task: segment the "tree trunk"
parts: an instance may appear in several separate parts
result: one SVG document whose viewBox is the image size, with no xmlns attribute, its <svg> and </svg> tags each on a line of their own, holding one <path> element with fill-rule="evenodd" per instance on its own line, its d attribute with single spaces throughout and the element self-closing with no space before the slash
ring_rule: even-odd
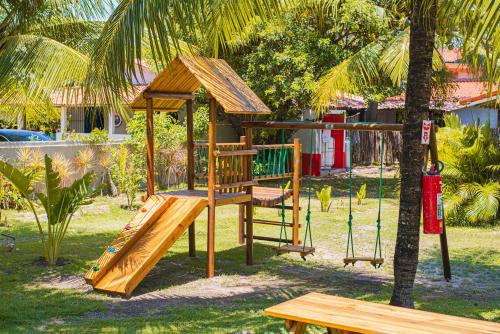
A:
<svg viewBox="0 0 500 334">
<path fill-rule="evenodd" d="M 432 6 L 427 9 L 422 8 L 424 0 L 413 0 L 411 11 L 410 42 L 408 80 L 405 105 L 402 136 L 403 145 L 401 155 L 401 183 L 399 219 L 394 260 L 394 287 L 391 301 L 392 305 L 414 308 L 413 289 L 418 262 L 421 201 L 421 182 L 424 148 L 420 141 L 422 120 L 428 116 L 429 104 L 431 96 L 432 57 L 433 53 L 436 24 L 436 0 L 432 1 Z"/>
</svg>

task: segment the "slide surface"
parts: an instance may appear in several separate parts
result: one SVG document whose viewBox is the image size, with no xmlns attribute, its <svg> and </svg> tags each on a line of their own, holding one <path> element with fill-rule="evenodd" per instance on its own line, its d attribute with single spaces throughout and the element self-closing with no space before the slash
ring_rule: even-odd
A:
<svg viewBox="0 0 500 334">
<path fill-rule="evenodd" d="M 204 209 L 207 205 L 207 200 L 199 198 L 179 198 L 167 195 L 163 196 L 156 195 L 150 197 L 136 215 L 115 240 L 105 250 L 95 265 L 89 270 L 85 276 L 86 281 L 93 286 L 96 290 L 129 296 L 137 286 L 167 251 Z"/>
</svg>

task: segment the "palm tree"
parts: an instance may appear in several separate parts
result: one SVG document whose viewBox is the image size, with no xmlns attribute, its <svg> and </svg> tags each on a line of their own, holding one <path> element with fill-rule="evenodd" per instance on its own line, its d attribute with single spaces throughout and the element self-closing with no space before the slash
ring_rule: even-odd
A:
<svg viewBox="0 0 500 334">
<path fill-rule="evenodd" d="M 86 75 L 89 62 L 89 56 L 93 50 L 93 46 L 102 28 L 103 23 L 95 20 L 104 16 L 108 6 L 105 2 L 100 0 L 89 2 L 84 1 L 58 0 L 27 1 L 1 0 L 0 8 L 0 102 L 4 107 L 4 111 L 17 112 L 35 108 L 39 110 L 50 105 L 50 94 L 63 87 L 73 86 L 82 83 Z"/>
<path fill-rule="evenodd" d="M 394 84 L 400 84 L 406 77 L 406 100 L 403 114 L 404 126 L 402 133 L 403 145 L 400 161 L 401 167 L 401 188 L 399 221 L 394 263 L 394 276 L 395 280 L 391 304 L 406 307 L 414 307 L 413 294 L 413 286 L 418 263 L 421 187 L 421 171 L 424 150 L 420 142 L 420 131 L 421 121 L 429 117 L 429 106 L 432 90 L 432 78 L 433 68 L 436 64 L 435 49 L 436 35 L 451 36 L 458 34 L 461 38 L 463 53 L 476 68 L 482 67 L 491 85 L 500 81 L 499 59 L 500 31 L 497 27 L 500 22 L 500 2 L 493 0 L 447 0 L 440 2 L 436 0 L 395 0 L 388 3 L 395 6 L 409 18 L 409 26 L 407 31 L 397 31 L 393 40 L 387 38 L 376 41 L 360 52 L 330 71 L 323 79 L 315 102 L 320 105 L 342 92 L 355 92 L 361 87 L 372 84 L 382 76 L 389 77 Z"/>
</svg>

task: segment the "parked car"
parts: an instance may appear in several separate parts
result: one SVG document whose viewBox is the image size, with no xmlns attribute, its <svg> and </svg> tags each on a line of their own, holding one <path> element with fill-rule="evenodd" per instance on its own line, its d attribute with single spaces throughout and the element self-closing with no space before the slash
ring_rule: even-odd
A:
<svg viewBox="0 0 500 334">
<path fill-rule="evenodd" d="M 0 142 L 8 142 L 31 141 L 51 141 L 52 139 L 47 135 L 39 132 L 23 130 L 9 129 L 0 129 Z"/>
</svg>

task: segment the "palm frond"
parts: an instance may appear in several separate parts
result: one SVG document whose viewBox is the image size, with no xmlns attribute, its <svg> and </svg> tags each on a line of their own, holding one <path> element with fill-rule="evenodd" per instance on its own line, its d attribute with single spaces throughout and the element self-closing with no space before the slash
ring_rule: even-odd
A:
<svg viewBox="0 0 500 334">
<path fill-rule="evenodd" d="M 48 99 L 51 93 L 60 88 L 69 84 L 82 82 L 86 75 L 88 63 L 88 57 L 81 53 L 59 42 L 49 38 L 33 35 L 20 35 L 12 37 L 8 37 L 0 54 L 0 94 L 3 95 L 15 88 L 21 86 L 26 96 L 30 98 L 43 98 Z M 11 71 L 15 68 L 15 72 Z"/>
<path fill-rule="evenodd" d="M 496 218 L 498 213 L 500 198 L 500 183 L 496 182 L 490 182 L 483 185 L 475 183 L 466 185 L 467 189 L 466 191 L 470 199 L 464 209 L 465 218 L 474 224 L 481 222 L 489 222 Z"/>
<path fill-rule="evenodd" d="M 335 103 L 338 99 L 346 94 L 357 94 L 361 88 L 370 86 L 380 78 L 379 62 L 380 56 L 387 42 L 381 39 L 368 45 L 330 70 L 320 79 L 318 88 L 313 97 L 313 103 L 317 110 L 324 108 L 331 102 Z"/>
<path fill-rule="evenodd" d="M 88 56 L 92 53 L 96 42 L 105 23 L 101 21 L 90 21 L 81 19 L 77 19 L 65 17 L 52 17 L 42 23 L 41 23 L 30 26 L 29 34 L 46 37 L 66 45 Z"/>
<path fill-rule="evenodd" d="M 461 46 L 462 52 L 473 66 L 477 68 L 482 68 L 486 75 L 486 79 L 489 84 L 489 90 L 491 91 L 492 85 L 500 83 L 500 71 L 499 67 L 500 53 L 498 46 L 500 43 L 500 14 L 500 2 L 496 0 L 445 0 L 440 8 L 438 18 L 444 26 L 448 26 L 450 31 L 458 30 L 460 32 L 462 41 Z"/>
<path fill-rule="evenodd" d="M 136 72 L 136 63 L 143 58 L 145 41 L 150 46 L 151 56 L 157 68 L 165 68 L 177 53 L 191 53 L 195 52 L 194 48 L 182 42 L 180 36 L 202 34 L 211 56 L 217 56 L 220 48 L 229 47 L 226 43 L 244 30 L 247 25 L 252 23 L 255 17 L 266 18 L 272 17 L 284 2 L 279 0 L 240 0 L 234 1 L 210 0 L 191 1 L 155 0 L 123 0 L 114 11 L 106 23 L 96 46 L 96 51 L 92 58 L 91 72 L 87 81 L 86 85 L 92 88 L 88 91 L 95 91 L 97 87 L 105 87 L 103 94 L 107 104 L 113 105 L 119 100 L 116 96 L 133 94 L 130 85 L 132 79 L 142 75 Z"/>
</svg>

